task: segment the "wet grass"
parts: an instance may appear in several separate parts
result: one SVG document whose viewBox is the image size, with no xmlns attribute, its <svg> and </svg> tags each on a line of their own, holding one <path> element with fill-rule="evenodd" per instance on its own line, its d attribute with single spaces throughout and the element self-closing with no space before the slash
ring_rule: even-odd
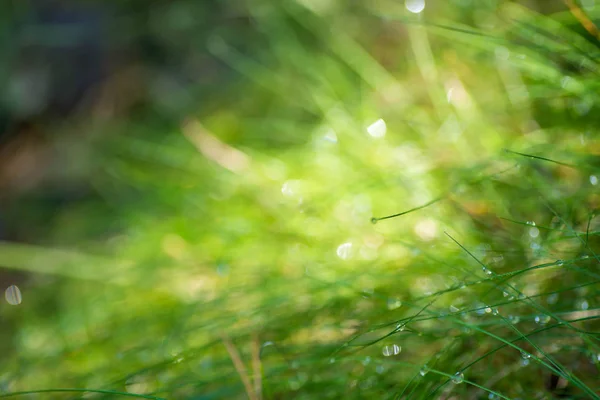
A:
<svg viewBox="0 0 600 400">
<path fill-rule="evenodd" d="M 54 221 L 47 247 L 4 244 L 0 248 L 5 267 L 30 272 L 19 306 L 2 305 L 1 312 L 10 327 L 0 377 L 4 397 L 56 391 L 87 392 L 85 398 L 143 395 L 147 398 L 374 398 L 393 399 L 458 398 L 487 399 L 599 398 L 600 334 L 598 179 L 600 175 L 598 68 L 598 45 L 566 7 L 546 16 L 509 2 L 452 2 L 428 7 L 422 15 L 409 14 L 402 3 L 383 1 L 361 5 L 318 8 L 316 2 L 254 2 L 245 9 L 262 41 L 241 51 L 216 32 L 208 41 L 207 50 L 239 73 L 239 79 L 215 95 L 214 102 L 179 124 L 153 130 L 148 115 L 98 128 L 128 133 L 92 142 L 94 171 L 87 178 L 105 206 L 68 208 Z M 368 128 L 379 119 L 385 121 L 385 130 Z M 585 10 L 593 21 L 599 8 Z"/>
</svg>

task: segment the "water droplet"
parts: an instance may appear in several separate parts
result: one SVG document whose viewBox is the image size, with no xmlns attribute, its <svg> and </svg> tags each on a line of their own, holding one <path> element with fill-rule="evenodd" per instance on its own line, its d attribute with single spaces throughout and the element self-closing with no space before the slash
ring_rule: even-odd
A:
<svg viewBox="0 0 600 400">
<path fill-rule="evenodd" d="M 293 181 L 286 181 L 282 186 L 281 191 L 284 196 L 290 197 L 294 196 L 297 192 L 298 190 L 299 182 L 297 181 L 291 180 Z"/>
<path fill-rule="evenodd" d="M 482 271 L 487 275 L 491 275 L 494 273 L 491 270 L 485 267 L 482 267 Z"/>
<path fill-rule="evenodd" d="M 407 10 L 411 12 L 416 14 L 420 13 L 424 10 L 425 6 L 425 0 L 406 0 L 405 2 L 405 6 Z"/>
<path fill-rule="evenodd" d="M 332 357 L 332 358 L 329 359 L 329 363 L 332 364 L 336 362 L 336 359 Z"/>
<path fill-rule="evenodd" d="M 512 315 L 510 315 L 509 314 L 508 319 L 512 324 L 516 324 L 516 323 L 520 322 L 520 317 Z"/>
<path fill-rule="evenodd" d="M 498 308 L 492 308 L 492 314 L 496 316 L 499 315 L 499 312 Z"/>
<path fill-rule="evenodd" d="M 421 376 L 425 376 L 429 371 L 430 370 L 428 366 L 427 365 L 426 363 L 420 370 L 419 372 Z"/>
<path fill-rule="evenodd" d="M 530 360 L 528 359 L 522 359 L 521 362 L 520 362 L 522 366 L 526 366 L 530 364 Z"/>
<path fill-rule="evenodd" d="M 578 303 L 578 308 L 585 311 L 586 309 L 587 311 L 589 307 L 589 303 L 584 299 L 585 300 L 580 300 Z"/>
<path fill-rule="evenodd" d="M 556 304 L 559 298 L 559 297 L 558 293 L 553 293 L 547 297 L 546 302 L 549 304 Z"/>
<path fill-rule="evenodd" d="M 421 239 L 426 242 L 431 241 L 436 238 L 438 230 L 438 225 L 436 221 L 429 218 L 418 221 L 414 227 L 414 231 L 417 236 Z"/>
<path fill-rule="evenodd" d="M 394 310 L 402 306 L 402 303 L 400 299 L 394 298 L 388 298 L 387 303 L 387 308 L 390 310 Z"/>
<path fill-rule="evenodd" d="M 451 379 L 454 384 L 459 384 L 463 382 L 464 380 L 464 374 L 460 372 L 457 372 L 457 373 L 453 375 Z"/>
<path fill-rule="evenodd" d="M 454 306 L 455 305 L 451 305 L 449 308 L 452 313 L 455 313 L 459 311 L 459 308 Z"/>
<path fill-rule="evenodd" d="M 598 354 L 592 354 L 590 360 L 592 364 L 596 364 L 600 363 L 600 353 Z"/>
<path fill-rule="evenodd" d="M 535 317 L 535 321 L 537 324 L 541 324 L 544 325 L 551 321 L 551 317 L 547 315 L 539 315 Z"/>
<path fill-rule="evenodd" d="M 521 351 L 521 358 L 524 359 L 529 359 L 531 358 L 531 354 L 528 353 L 524 351 Z"/>
<path fill-rule="evenodd" d="M 518 299 L 521 300 L 523 300 L 527 298 L 527 296 L 523 293 L 519 293 L 518 295 Z"/>
<path fill-rule="evenodd" d="M 529 236 L 533 238 L 537 238 L 538 237 L 540 232 L 538 228 L 537 227 L 533 227 L 529 229 Z"/>
<path fill-rule="evenodd" d="M 591 184 L 595 186 L 596 185 L 598 184 L 598 177 L 594 175 L 591 175 L 589 178 Z"/>
<path fill-rule="evenodd" d="M 372 217 L 370 221 L 371 221 L 372 224 L 376 224 L 378 222 L 378 218 L 374 217 Z"/>
<path fill-rule="evenodd" d="M 401 351 L 401 347 L 395 344 L 392 345 L 384 346 L 382 352 L 384 356 L 388 357 L 390 356 L 399 354 Z"/>
<path fill-rule="evenodd" d="M 562 266 L 564 265 L 564 261 L 559 259 L 557 260 L 555 261 L 557 262 L 555 262 L 557 266 Z"/>
<path fill-rule="evenodd" d="M 343 260 L 346 260 L 350 258 L 352 253 L 352 243 L 349 242 L 339 245 L 336 251 L 337 256 Z"/>
<path fill-rule="evenodd" d="M 526 224 L 532 226 L 536 226 L 536 223 L 533 221 L 527 221 Z"/>
<path fill-rule="evenodd" d="M 367 131 L 369 135 L 375 138 L 381 138 L 385 136 L 386 135 L 387 127 L 385 122 L 383 119 L 379 119 L 376 121 L 367 128 Z"/>
<path fill-rule="evenodd" d="M 400 323 L 396 325 L 396 331 L 400 331 L 401 332 L 405 330 L 406 326 L 404 323 Z"/>
<path fill-rule="evenodd" d="M 376 372 L 379 374 L 383 374 L 385 371 L 385 367 L 382 365 L 377 365 L 376 368 Z"/>
<path fill-rule="evenodd" d="M 509 300 L 514 300 L 514 296 L 510 294 L 509 293 L 504 291 L 503 293 L 503 297 L 507 298 Z"/>
<path fill-rule="evenodd" d="M 485 309 L 485 313 L 492 313 L 492 308 L 490 307 L 486 307 Z"/>
<path fill-rule="evenodd" d="M 21 304 L 22 300 L 22 297 L 20 289 L 15 285 L 10 285 L 5 291 L 5 298 L 8 303 L 12 305 L 17 305 Z"/>
<path fill-rule="evenodd" d="M 336 134 L 333 130 L 329 130 L 323 137 L 324 140 L 331 143 L 337 143 L 338 141 L 337 135 Z"/>
<path fill-rule="evenodd" d="M 482 315 L 485 314 L 486 310 L 485 311 L 486 306 L 481 303 L 479 303 L 475 305 L 476 309 L 475 311 L 478 315 Z"/>
<path fill-rule="evenodd" d="M 363 365 L 366 366 L 371 363 L 371 357 L 369 356 L 367 356 L 362 362 Z"/>
</svg>

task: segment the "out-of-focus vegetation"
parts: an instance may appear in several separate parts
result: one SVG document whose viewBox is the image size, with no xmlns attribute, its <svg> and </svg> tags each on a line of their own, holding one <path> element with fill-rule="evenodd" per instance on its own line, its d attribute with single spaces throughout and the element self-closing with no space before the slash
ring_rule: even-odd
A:
<svg viewBox="0 0 600 400">
<path fill-rule="evenodd" d="M 174 399 L 242 398 L 259 399 L 308 398 L 512 398 L 600 398 L 598 188 L 600 152 L 599 43 L 594 21 L 600 20 L 600 3 L 594 0 L 521 2 L 489 0 L 343 2 L 335 0 L 177 1 L 80 2 L 76 13 L 60 2 L 3 2 L 3 73 L 5 143 L 0 184 L 4 241 L 0 243 L 1 280 L 6 288 L 17 282 L 22 300 L 13 287 L 0 307 L 0 395 L 34 398 L 115 398 L 134 395 Z M 68 60 L 75 38 L 88 50 L 96 42 L 101 71 L 83 84 L 89 95 L 67 94 L 68 82 L 82 76 L 85 62 L 48 63 L 48 59 Z M 87 16 L 81 28 L 97 23 L 87 36 L 75 32 L 82 14 Z"/>
</svg>

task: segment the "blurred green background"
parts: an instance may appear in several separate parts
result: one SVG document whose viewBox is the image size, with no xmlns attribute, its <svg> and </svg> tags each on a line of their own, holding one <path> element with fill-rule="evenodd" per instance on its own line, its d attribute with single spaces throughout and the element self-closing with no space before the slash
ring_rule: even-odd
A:
<svg viewBox="0 0 600 400">
<path fill-rule="evenodd" d="M 87 1 L 32 0 L 0 2 L 0 284 L 6 300 L 0 304 L 0 396 L 37 399 L 120 398 L 216 399 L 359 398 L 523 399 L 600 398 L 600 332 L 598 182 L 600 175 L 600 61 L 600 5 L 597 1 L 403 0 L 344 1 L 340 0 L 148 1 Z"/>
</svg>

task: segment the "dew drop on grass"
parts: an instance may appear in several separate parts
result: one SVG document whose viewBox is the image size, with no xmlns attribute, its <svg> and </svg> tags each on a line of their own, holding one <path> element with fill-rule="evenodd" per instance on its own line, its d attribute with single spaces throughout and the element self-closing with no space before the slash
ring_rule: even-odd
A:
<svg viewBox="0 0 600 400">
<path fill-rule="evenodd" d="M 396 327 L 396 331 L 397 331 L 401 332 L 405 330 L 405 326 L 406 327 L 404 323 L 398 323 Z"/>
<path fill-rule="evenodd" d="M 487 275 L 490 276 L 494 273 L 491 270 L 485 267 L 482 267 L 482 271 Z"/>
<path fill-rule="evenodd" d="M 425 376 L 429 371 L 430 370 L 428 366 L 425 364 L 420 370 L 419 372 L 421 376 Z"/>
<path fill-rule="evenodd" d="M 598 184 L 598 177 L 594 175 L 591 175 L 589 178 L 590 183 L 595 186 L 596 185 Z"/>
<path fill-rule="evenodd" d="M 383 374 L 385 371 L 385 367 L 382 365 L 377 365 L 376 368 L 376 372 L 379 374 Z"/>
<path fill-rule="evenodd" d="M 547 315 L 539 315 L 535 317 L 535 322 L 538 324 L 544 325 L 551 321 L 551 317 Z"/>
<path fill-rule="evenodd" d="M 385 121 L 382 119 L 378 119 L 378 120 L 371 124 L 367 129 L 368 134 L 373 137 L 376 138 L 381 138 L 385 136 L 386 135 L 387 127 Z"/>
<path fill-rule="evenodd" d="M 371 357 L 369 356 L 367 356 L 362 362 L 363 365 L 366 366 L 371 363 Z"/>
<path fill-rule="evenodd" d="M 536 226 L 536 223 L 533 221 L 527 221 L 526 224 L 532 226 Z"/>
<path fill-rule="evenodd" d="M 454 306 L 455 305 L 451 305 L 450 308 L 449 306 L 450 312 L 455 313 L 459 311 L 459 308 Z"/>
<path fill-rule="evenodd" d="M 337 247 L 336 253 L 339 258 L 343 260 L 346 260 L 350 258 L 352 253 L 352 243 L 348 242 L 342 244 Z"/>
<path fill-rule="evenodd" d="M 370 221 L 371 221 L 372 224 L 377 224 L 378 220 L 378 218 L 374 217 L 372 217 Z"/>
<path fill-rule="evenodd" d="M 405 6 L 407 10 L 411 12 L 416 14 L 420 13 L 424 10 L 425 6 L 425 0 L 406 0 L 405 2 Z"/>
<path fill-rule="evenodd" d="M 17 305 L 21 304 L 22 300 L 22 297 L 20 289 L 15 285 L 10 285 L 5 291 L 5 298 L 8 303 L 12 305 Z"/>
<path fill-rule="evenodd" d="M 557 266 L 562 266 L 564 265 L 564 261 L 559 259 L 560 260 L 556 260 L 556 262 L 555 262 Z"/>
<path fill-rule="evenodd" d="M 492 314 L 495 316 L 499 315 L 499 311 L 498 308 L 492 308 Z"/>
<path fill-rule="evenodd" d="M 486 307 L 485 309 L 485 313 L 492 313 L 492 308 L 490 307 Z"/>
<path fill-rule="evenodd" d="M 384 347 L 382 351 L 383 355 L 387 357 L 399 354 L 401 351 L 401 347 L 395 344 L 391 345 L 385 346 Z"/>
<path fill-rule="evenodd" d="M 511 301 L 514 300 L 515 297 L 509 293 L 507 292 L 503 292 L 503 297 L 504 297 Z"/>
<path fill-rule="evenodd" d="M 531 354 L 528 353 L 524 351 L 521 351 L 521 358 L 525 360 L 529 359 L 531 358 Z"/>
<path fill-rule="evenodd" d="M 588 310 L 589 306 L 589 302 L 588 304 L 587 300 L 583 299 L 583 300 L 578 301 L 578 308 L 583 311 Z"/>
<path fill-rule="evenodd" d="M 510 315 L 509 314 L 508 319 L 512 324 L 516 324 L 516 323 L 520 322 L 520 317 L 512 315 Z"/>
<path fill-rule="evenodd" d="M 453 375 L 451 379 L 454 384 L 459 384 L 463 382 L 464 380 L 464 374 L 460 372 L 457 372 L 457 373 Z"/>
<path fill-rule="evenodd" d="M 402 305 L 402 301 L 396 298 L 388 298 L 387 303 L 387 308 L 390 310 L 394 310 L 400 308 Z"/>
<path fill-rule="evenodd" d="M 529 229 L 529 236 L 532 238 L 537 238 L 539 235 L 539 229 L 537 227 L 533 227 Z"/>
<path fill-rule="evenodd" d="M 332 364 L 336 362 L 336 359 L 332 357 L 332 358 L 329 359 L 329 363 Z"/>
<path fill-rule="evenodd" d="M 333 130 L 329 130 L 323 137 L 323 141 L 324 140 L 330 143 L 337 143 L 338 141 L 337 135 L 336 134 Z"/>
</svg>

